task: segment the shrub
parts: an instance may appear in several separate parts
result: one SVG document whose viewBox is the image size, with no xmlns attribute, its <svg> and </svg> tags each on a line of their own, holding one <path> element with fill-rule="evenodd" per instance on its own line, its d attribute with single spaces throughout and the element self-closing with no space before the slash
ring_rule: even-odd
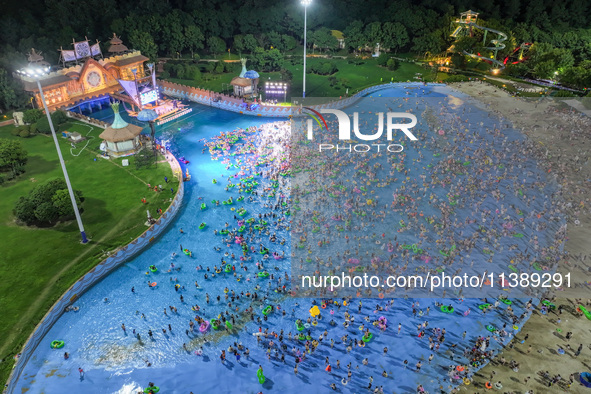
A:
<svg viewBox="0 0 591 394">
<path fill-rule="evenodd" d="M 170 78 L 170 73 L 168 71 L 164 71 L 160 73 L 159 78 L 163 79 L 167 79 Z"/>
<path fill-rule="evenodd" d="M 32 123 L 34 124 L 29 125 L 29 130 L 30 134 L 34 134 L 37 133 L 37 125 L 36 123 Z"/>
<path fill-rule="evenodd" d="M 470 78 L 466 76 L 461 74 L 456 74 L 458 75 L 450 75 L 445 81 L 445 82 L 449 83 L 458 82 L 462 82 L 470 80 L 468 79 Z"/>
<path fill-rule="evenodd" d="M 176 64 L 173 69 L 174 70 L 174 74 L 176 78 L 183 79 L 185 76 L 185 67 L 181 64 Z"/>
<path fill-rule="evenodd" d="M 385 67 L 390 59 L 390 57 L 388 53 L 382 52 L 377 58 L 377 64 L 380 66 Z"/>
<path fill-rule="evenodd" d="M 31 135 L 30 134 L 29 130 L 25 129 L 24 129 L 20 131 L 19 136 L 19 137 L 23 138 L 27 138 Z"/>
<path fill-rule="evenodd" d="M 36 124 L 37 130 L 37 132 L 45 134 L 49 134 L 51 131 L 49 123 L 46 117 L 43 117 L 39 119 Z"/>
<path fill-rule="evenodd" d="M 331 75 L 337 72 L 338 70 L 336 66 L 333 62 L 320 62 L 318 63 L 312 64 L 310 67 L 310 72 L 311 72 L 318 75 Z"/>
<path fill-rule="evenodd" d="M 222 61 L 218 61 L 215 66 L 214 71 L 216 74 L 220 74 L 224 72 L 224 62 Z"/>
<path fill-rule="evenodd" d="M 28 225 L 52 225 L 61 219 L 68 219 L 74 216 L 74 212 L 66 185 L 64 179 L 54 179 L 39 185 L 32 189 L 26 197 L 21 197 L 17 202 L 13 210 L 14 215 L 19 221 Z M 79 209 L 83 200 L 81 191 L 75 191 L 76 201 Z"/>
<path fill-rule="evenodd" d="M 22 127 L 16 127 L 11 130 L 11 134 L 14 136 L 19 136 L 20 133 L 22 129 L 20 128 Z"/>
<path fill-rule="evenodd" d="M 51 118 L 55 128 L 67 122 L 69 119 L 64 111 L 58 110 L 51 114 Z"/>
<path fill-rule="evenodd" d="M 575 96 L 572 92 L 564 90 L 560 90 L 551 94 L 552 97 L 573 97 Z"/>
<path fill-rule="evenodd" d="M 400 65 L 400 64 L 396 59 L 392 58 L 389 58 L 387 62 L 387 68 L 391 71 L 397 70 Z"/>
<path fill-rule="evenodd" d="M 36 122 L 43 117 L 44 117 L 44 112 L 40 109 L 30 109 L 23 112 L 23 122 L 29 124 L 35 123 Z"/>
<path fill-rule="evenodd" d="M 207 62 L 205 66 L 205 71 L 209 73 L 211 73 L 213 72 L 215 67 L 215 63 L 213 62 Z"/>
</svg>

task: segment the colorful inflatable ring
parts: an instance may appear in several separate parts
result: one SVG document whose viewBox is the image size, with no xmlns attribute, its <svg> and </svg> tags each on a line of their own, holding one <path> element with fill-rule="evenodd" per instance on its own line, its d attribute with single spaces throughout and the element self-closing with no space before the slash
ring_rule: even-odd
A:
<svg viewBox="0 0 591 394">
<path fill-rule="evenodd" d="M 159 391 L 159 387 L 157 386 L 151 386 L 153 387 L 149 387 L 145 388 L 143 392 L 147 394 L 151 393 L 149 392 L 158 393 Z"/>
</svg>

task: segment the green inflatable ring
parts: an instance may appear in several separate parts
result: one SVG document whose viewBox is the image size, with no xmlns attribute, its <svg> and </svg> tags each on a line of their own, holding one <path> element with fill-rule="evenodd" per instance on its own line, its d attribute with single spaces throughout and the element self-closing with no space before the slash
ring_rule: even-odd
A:
<svg viewBox="0 0 591 394">
<path fill-rule="evenodd" d="M 50 346 L 51 346 L 52 349 L 58 349 L 62 348 L 65 344 L 65 342 L 60 340 L 56 340 L 52 341 Z"/>
<path fill-rule="evenodd" d="M 273 307 L 269 305 L 270 306 L 265 307 L 262 311 L 263 315 L 267 316 L 272 312 L 273 308 Z"/>
<path fill-rule="evenodd" d="M 483 310 L 490 307 L 492 305 L 488 303 L 485 304 L 482 304 L 477 307 L 482 310 Z"/>
<path fill-rule="evenodd" d="M 447 313 L 450 314 L 454 312 L 454 308 L 452 306 L 450 310 L 449 307 L 445 305 L 443 305 L 443 307 L 442 305 L 440 309 L 443 313 Z"/>
<path fill-rule="evenodd" d="M 497 328 L 491 325 L 487 325 L 486 328 L 488 331 L 492 332 L 496 332 L 497 330 Z"/>
<path fill-rule="evenodd" d="M 362 338 L 362 341 L 366 343 L 370 341 L 373 337 L 373 334 L 371 333 L 369 333 L 369 336 L 364 335 Z"/>
<path fill-rule="evenodd" d="M 159 387 L 157 386 L 151 386 L 153 387 L 148 387 L 143 390 L 144 393 L 149 394 L 150 392 L 157 393 L 159 392 Z"/>
<path fill-rule="evenodd" d="M 201 229 L 201 230 L 205 228 L 206 227 L 206 223 L 204 222 L 203 222 L 199 225 L 199 229 Z"/>
</svg>

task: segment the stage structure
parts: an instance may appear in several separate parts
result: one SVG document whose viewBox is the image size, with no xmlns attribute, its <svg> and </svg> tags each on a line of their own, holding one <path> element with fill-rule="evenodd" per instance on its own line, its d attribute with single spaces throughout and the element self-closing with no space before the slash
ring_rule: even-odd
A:
<svg viewBox="0 0 591 394">
<path fill-rule="evenodd" d="M 120 38 L 115 33 L 109 42 L 108 57 L 104 58 L 98 40 L 92 46 L 87 39 L 72 43 L 73 50 L 60 48 L 60 68 L 40 77 L 40 82 L 43 89 L 48 107 L 52 111 L 58 109 L 69 109 L 75 112 L 92 113 L 96 105 L 100 110 L 110 102 L 119 101 L 126 111 L 134 117 L 143 109 L 153 109 L 158 115 L 155 124 L 160 125 L 192 111 L 192 109 L 177 99 L 164 99 L 160 96 L 153 64 L 144 65 L 149 59 L 138 51 L 130 50 L 125 46 Z M 27 75 L 14 73 L 14 77 L 22 81 L 24 89 L 33 96 L 38 107 L 42 105 L 36 81 Z M 40 53 L 33 49 L 29 55 L 29 63 L 49 66 Z"/>
<path fill-rule="evenodd" d="M 108 98 L 110 94 L 115 93 L 121 90 L 118 79 L 133 80 L 135 75 L 144 75 L 144 63 L 149 59 L 137 51 L 130 51 L 122 45 L 120 40 L 115 35 L 111 42 L 111 46 L 117 49 L 125 48 L 127 50 L 116 52 L 110 52 L 109 57 L 104 58 L 100 49 L 99 42 L 91 45 L 87 40 L 72 43 L 74 49 L 60 49 L 60 68 L 52 70 L 49 74 L 39 77 L 44 92 L 47 104 L 50 110 L 63 109 L 69 108 L 92 99 L 102 98 Z M 24 90 L 30 93 L 34 98 L 38 108 L 43 107 L 35 80 L 22 74 L 14 73 L 14 77 L 21 80 Z M 28 60 L 38 63 L 45 63 L 41 54 L 32 49 Z"/>
</svg>

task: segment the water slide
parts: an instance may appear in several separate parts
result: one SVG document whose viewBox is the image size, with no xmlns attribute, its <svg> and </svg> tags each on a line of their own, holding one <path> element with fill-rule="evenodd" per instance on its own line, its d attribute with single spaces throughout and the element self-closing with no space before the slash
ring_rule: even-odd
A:
<svg viewBox="0 0 591 394">
<path fill-rule="evenodd" d="M 451 37 L 456 38 L 459 34 L 463 28 L 463 26 L 458 26 L 455 30 L 451 35 Z"/>
<path fill-rule="evenodd" d="M 452 36 L 459 34 L 458 29 L 465 26 L 476 28 L 491 32 L 498 35 L 498 38 L 490 41 L 494 46 L 492 47 L 486 47 L 485 49 L 491 50 L 496 52 L 505 48 L 506 46 L 503 42 L 508 39 L 508 35 L 500 31 L 481 26 L 474 23 L 463 23 L 455 30 Z M 486 57 L 463 51 L 463 54 L 468 56 L 490 62 L 497 65 L 501 69 L 505 68 L 504 62 L 488 57 Z"/>
</svg>

